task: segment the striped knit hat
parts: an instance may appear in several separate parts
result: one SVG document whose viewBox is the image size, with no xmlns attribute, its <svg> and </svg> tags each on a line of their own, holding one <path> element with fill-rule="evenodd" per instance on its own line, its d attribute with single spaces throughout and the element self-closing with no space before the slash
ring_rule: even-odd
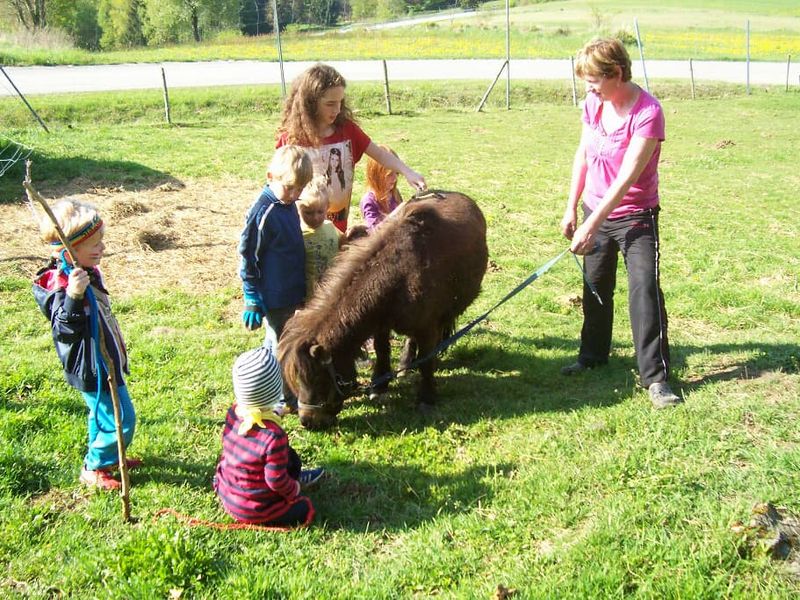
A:
<svg viewBox="0 0 800 600">
<path fill-rule="evenodd" d="M 263 346 L 243 353 L 236 360 L 232 369 L 234 393 L 238 405 L 251 408 L 268 409 L 282 400 L 282 380 L 280 366 L 269 348 Z"/>
</svg>

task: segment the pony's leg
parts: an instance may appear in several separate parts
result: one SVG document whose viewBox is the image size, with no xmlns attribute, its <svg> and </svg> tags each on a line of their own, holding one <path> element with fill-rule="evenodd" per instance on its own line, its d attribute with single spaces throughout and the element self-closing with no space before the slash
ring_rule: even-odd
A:
<svg viewBox="0 0 800 600">
<path fill-rule="evenodd" d="M 420 375 L 417 394 L 418 409 L 423 413 L 428 413 L 432 408 L 436 399 L 436 385 L 434 374 L 437 358 L 434 357 L 419 364 L 418 368 Z M 424 338 L 419 336 L 416 337 L 417 353 L 419 357 L 425 357 L 434 349 L 438 341 L 435 337 L 428 336 Z"/>
<path fill-rule="evenodd" d="M 380 381 L 380 383 L 373 388 L 370 395 L 373 398 L 387 391 L 389 382 L 388 375 L 391 369 L 390 331 L 388 329 L 375 332 L 374 339 L 374 350 L 376 355 L 376 359 L 373 366 L 372 379 L 373 382 Z"/>
<path fill-rule="evenodd" d="M 416 340 L 412 337 L 407 337 L 405 342 L 403 351 L 400 358 L 398 377 L 406 376 L 410 364 L 417 358 L 417 345 Z"/>
</svg>

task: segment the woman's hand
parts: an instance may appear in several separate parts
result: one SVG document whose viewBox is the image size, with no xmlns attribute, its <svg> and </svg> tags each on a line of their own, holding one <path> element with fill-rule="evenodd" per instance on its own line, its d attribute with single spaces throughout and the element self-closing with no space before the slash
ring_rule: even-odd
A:
<svg viewBox="0 0 800 600">
<path fill-rule="evenodd" d="M 80 267 L 75 267 L 68 276 L 67 295 L 74 299 L 78 300 L 83 298 L 86 289 L 90 283 L 90 279 L 88 273 Z"/>
<path fill-rule="evenodd" d="M 580 226 L 574 232 L 570 249 L 574 254 L 582 255 L 589 254 L 595 250 L 595 241 L 596 233 L 591 224 L 587 220 Z"/>
<path fill-rule="evenodd" d="M 576 210 L 574 209 L 567 208 L 561 221 L 560 226 L 561 232 L 567 239 L 572 240 L 577 226 L 577 217 Z"/>
</svg>

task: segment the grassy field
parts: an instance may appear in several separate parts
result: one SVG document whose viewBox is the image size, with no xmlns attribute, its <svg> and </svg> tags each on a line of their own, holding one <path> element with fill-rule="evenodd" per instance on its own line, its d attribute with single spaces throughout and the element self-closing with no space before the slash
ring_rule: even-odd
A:
<svg viewBox="0 0 800 600">
<path fill-rule="evenodd" d="M 562 0 L 513 8 L 511 15 L 511 53 L 516 58 L 563 58 L 573 55 L 591 36 L 623 33 L 635 45 L 634 18 L 638 21 L 647 57 L 651 59 L 693 59 L 745 60 L 745 21 L 751 24 L 751 60 L 786 61 L 787 55 L 800 56 L 800 13 L 794 0 L 769 0 L 760 2 L 711 0 L 692 2 L 685 0 L 669 0 L 656 4 L 640 0 Z M 405 58 L 488 58 L 505 56 L 505 11 L 503 2 L 486 5 L 473 16 L 400 28 L 368 32 L 358 26 L 346 32 L 285 33 L 282 38 L 284 60 L 396 59 Z M 235 34 L 226 34 L 217 39 L 194 45 L 91 53 L 73 49 L 47 49 L 17 46 L 12 37 L 0 38 L 0 61 L 4 64 L 77 64 L 243 59 L 278 60 L 274 36 L 247 39 Z"/>
<path fill-rule="evenodd" d="M 132 453 L 145 459 L 147 467 L 132 474 L 133 525 L 122 524 L 118 497 L 85 491 L 76 482 L 87 433 L 82 399 L 62 381 L 46 320 L 38 312 L 29 291 L 30 269 L 47 255 L 35 241 L 9 252 L 17 236 L 35 237 L 20 195 L 18 170 L 0 178 L 3 243 L 0 288 L 0 596 L 99 598 L 490 598 L 499 584 L 518 590 L 514 598 L 790 598 L 800 593 L 800 579 L 766 554 L 755 533 L 731 529 L 737 521 L 748 522 L 753 503 L 770 501 L 800 515 L 800 356 L 799 225 L 794 190 L 800 189 L 795 134 L 800 95 L 773 88 L 746 95 L 732 87 L 703 88 L 700 100 L 688 101 L 686 85 L 664 83 L 654 89 L 665 105 L 668 134 L 662 153 L 662 279 L 669 312 L 675 386 L 687 402 L 676 410 L 655 412 L 636 383 L 624 279 L 620 274 L 613 355 L 609 368 L 565 381 L 557 369 L 574 358 L 582 316 L 574 303 L 581 276 L 566 260 L 499 310 L 442 358 L 439 405 L 429 418 L 413 411 L 413 376 L 397 383 L 382 405 L 353 397 L 332 432 L 307 432 L 291 417 L 286 424 L 292 442 L 308 464 L 324 466 L 331 475 L 313 495 L 319 518 L 309 530 L 281 534 L 190 528 L 157 511 L 169 507 L 205 520 L 227 522 L 210 487 L 224 412 L 232 399 L 230 367 L 237 354 L 261 341 L 240 326 L 234 237 L 213 238 L 215 224 L 238 220 L 263 176 L 277 119 L 276 88 L 180 91 L 175 97 L 174 127 L 163 125 L 158 94 L 138 93 L 41 97 L 40 106 L 54 134 L 46 136 L 11 102 L 0 102 L 0 117 L 11 137 L 34 147 L 34 181 L 48 196 L 92 191 L 105 207 L 122 195 L 175 217 L 160 224 L 180 231 L 178 217 L 192 207 L 186 190 L 207 186 L 206 217 L 187 232 L 186 248 L 206 271 L 203 286 L 184 286 L 174 249 L 124 252 L 110 242 L 106 264 L 115 308 L 132 352 L 130 387 L 140 420 Z M 478 315 L 566 245 L 558 232 L 579 124 L 567 90 L 545 84 L 515 90 L 513 111 L 500 110 L 494 97 L 485 113 L 473 113 L 481 85 L 401 87 L 396 116 L 382 116 L 380 85 L 349 88 L 365 129 L 378 141 L 389 143 L 435 187 L 463 190 L 475 197 L 488 219 L 491 266 L 480 296 L 464 317 Z M 119 211 L 109 224 L 110 237 L 129 224 Z M 153 197 L 166 184 L 187 189 Z"/>
</svg>

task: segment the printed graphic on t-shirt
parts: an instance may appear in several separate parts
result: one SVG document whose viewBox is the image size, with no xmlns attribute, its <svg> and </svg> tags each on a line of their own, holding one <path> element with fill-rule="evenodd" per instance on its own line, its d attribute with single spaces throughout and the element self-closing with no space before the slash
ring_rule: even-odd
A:
<svg viewBox="0 0 800 600">
<path fill-rule="evenodd" d="M 354 164 L 352 148 L 350 140 L 322 146 L 318 149 L 310 149 L 309 153 L 313 162 L 315 175 L 321 175 L 326 181 L 330 194 L 328 213 L 335 213 L 349 206 L 353 187 Z"/>
<path fill-rule="evenodd" d="M 318 278 L 324 273 L 338 249 L 338 242 L 336 238 L 328 237 L 310 237 L 306 239 L 306 245 L 307 261 L 312 267 L 315 277 Z"/>
</svg>

